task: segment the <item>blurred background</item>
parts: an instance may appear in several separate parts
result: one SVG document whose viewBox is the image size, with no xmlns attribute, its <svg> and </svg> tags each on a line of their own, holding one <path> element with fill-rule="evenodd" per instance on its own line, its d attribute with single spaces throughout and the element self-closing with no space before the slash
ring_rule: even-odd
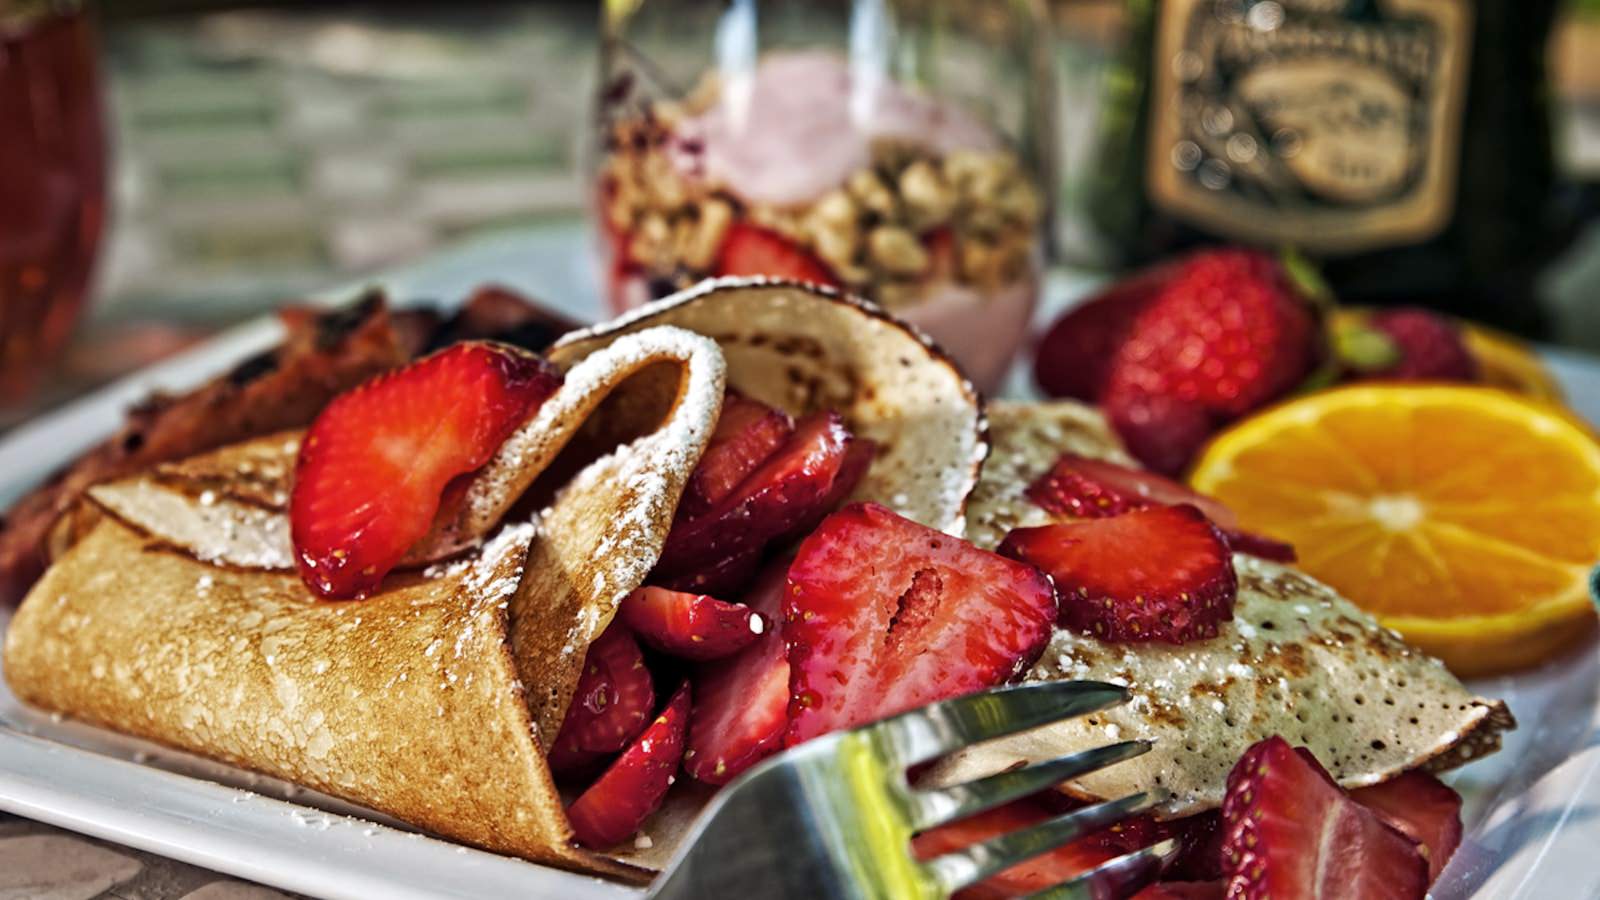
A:
<svg viewBox="0 0 1600 900">
<path fill-rule="evenodd" d="M 580 227 L 590 211 L 584 161 L 592 146 L 600 9 L 594 2 L 241 4 L 192 0 L 123 0 L 90 7 L 105 92 L 107 219 L 85 315 L 55 374 L 2 415 L 6 423 L 293 296 L 364 276 L 483 233 L 542 227 Z M 1543 134 L 1501 134 L 1475 165 L 1501 166 L 1512 191 L 1519 190 L 1520 147 L 1547 145 L 1555 177 L 1529 176 L 1526 190 L 1548 195 L 1560 221 L 1538 226 L 1537 271 L 1527 278 L 1539 314 L 1508 323 L 1533 337 L 1600 350 L 1600 233 L 1591 226 L 1592 185 L 1600 180 L 1600 1 L 1481 3 L 1483 18 L 1525 22 L 1532 38 L 1500 22 L 1506 53 L 1529 58 L 1513 66 L 1510 104 L 1548 104 L 1542 115 L 1522 118 Z M 1053 249 L 1058 259 L 1089 269 L 1121 265 L 1136 242 L 1107 240 L 1093 211 L 1115 164 L 1104 159 L 1106 135 L 1134 109 L 1125 82 L 1148 34 L 1150 0 L 1054 0 L 1041 6 L 1057 28 L 1048 64 L 1054 83 Z M 20 10 L 56 5 L 0 0 Z"/>
</svg>

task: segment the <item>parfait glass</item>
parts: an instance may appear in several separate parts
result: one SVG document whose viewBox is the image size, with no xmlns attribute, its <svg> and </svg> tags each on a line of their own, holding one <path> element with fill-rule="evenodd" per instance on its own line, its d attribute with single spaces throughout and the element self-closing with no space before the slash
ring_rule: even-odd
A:
<svg viewBox="0 0 1600 900">
<path fill-rule="evenodd" d="M 602 6 L 603 48 L 592 184 L 605 292 L 614 311 L 625 310 L 712 276 L 768 275 L 822 283 L 868 299 L 921 327 L 961 363 L 980 388 L 996 386 L 1023 339 L 1040 288 L 1052 138 L 1047 19 L 1037 3 L 1024 0 L 610 0 Z"/>
<path fill-rule="evenodd" d="M 105 143 L 96 41 L 82 5 L 58 0 L 0 0 L 0 405 L 20 401 L 65 342 L 86 301 L 92 267 L 103 224 L 105 204 Z"/>
</svg>

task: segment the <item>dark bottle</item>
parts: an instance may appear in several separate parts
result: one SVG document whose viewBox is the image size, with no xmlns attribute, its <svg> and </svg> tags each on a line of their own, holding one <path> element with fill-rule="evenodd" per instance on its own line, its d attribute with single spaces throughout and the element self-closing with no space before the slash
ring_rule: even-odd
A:
<svg viewBox="0 0 1600 900">
<path fill-rule="evenodd" d="M 1562 198 L 1553 162 L 1544 47 L 1561 0 L 1128 0 L 1133 36 L 1108 98 L 1102 172 L 1089 211 L 1123 264 L 1137 264 L 1210 241 L 1294 245 L 1318 260 L 1341 302 L 1365 304 L 1421 304 L 1489 322 L 1534 337 L 1544 332 L 1544 318 L 1534 296 L 1534 279 L 1576 231 L 1576 217 Z"/>
</svg>

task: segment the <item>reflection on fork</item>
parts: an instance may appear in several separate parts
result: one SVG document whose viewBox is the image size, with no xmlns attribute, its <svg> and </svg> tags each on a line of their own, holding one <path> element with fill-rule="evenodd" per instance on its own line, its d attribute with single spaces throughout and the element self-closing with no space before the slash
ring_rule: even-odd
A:
<svg viewBox="0 0 1600 900">
<path fill-rule="evenodd" d="M 1021 685 L 944 701 L 864 727 L 815 739 L 751 770 L 720 794 L 649 896 L 658 900 L 685 898 L 833 898 L 891 900 L 945 897 L 1007 868 L 1164 802 L 1163 792 L 1143 792 L 1077 809 L 1039 824 L 922 862 L 911 856 L 912 834 L 970 816 L 1148 751 L 1149 741 L 1123 741 L 947 788 L 921 790 L 908 784 L 907 769 L 974 744 L 1111 707 L 1128 699 L 1125 688 L 1098 682 L 1079 681 Z M 1112 860 L 1035 897 L 1123 897 L 1154 880 L 1179 851 L 1171 838 Z"/>
</svg>

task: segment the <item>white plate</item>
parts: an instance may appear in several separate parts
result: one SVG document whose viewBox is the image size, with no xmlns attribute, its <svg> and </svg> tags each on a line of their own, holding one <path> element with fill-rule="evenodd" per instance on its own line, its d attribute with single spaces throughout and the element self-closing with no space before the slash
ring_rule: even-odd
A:
<svg viewBox="0 0 1600 900">
<path fill-rule="evenodd" d="M 0 681 L 0 722 L 16 731 L 0 730 L 0 809 L 282 888 L 330 898 L 512 897 L 584 900 L 638 896 L 621 886 L 459 846 L 415 833 L 399 823 L 326 796 L 120 735 L 40 715 L 23 707 Z M 1473 685 L 1482 694 L 1505 698 L 1521 723 L 1502 753 L 1450 776 L 1466 799 L 1464 843 L 1431 896 L 1438 898 L 1600 898 L 1600 707 L 1600 653 L 1591 645 L 1534 673 Z M 0 504 L 9 500 L 117 425 L 123 408 L 157 387 L 183 388 L 226 369 L 231 363 L 278 340 L 277 323 L 261 319 L 22 427 L 0 442 Z M 596 317 L 595 292 L 582 237 L 577 229 L 544 229 L 482 241 L 381 279 L 395 297 L 455 301 L 481 281 L 496 280 L 528 292 L 583 319 Z M 1600 361 L 1553 350 L 1548 357 L 1581 414 L 1600 423 Z M 1055 277 L 1046 318 L 1091 281 L 1064 273 Z M 1013 378 L 1013 393 L 1025 393 L 1024 378 Z M 0 608 L 0 631 L 10 617 Z"/>
</svg>

